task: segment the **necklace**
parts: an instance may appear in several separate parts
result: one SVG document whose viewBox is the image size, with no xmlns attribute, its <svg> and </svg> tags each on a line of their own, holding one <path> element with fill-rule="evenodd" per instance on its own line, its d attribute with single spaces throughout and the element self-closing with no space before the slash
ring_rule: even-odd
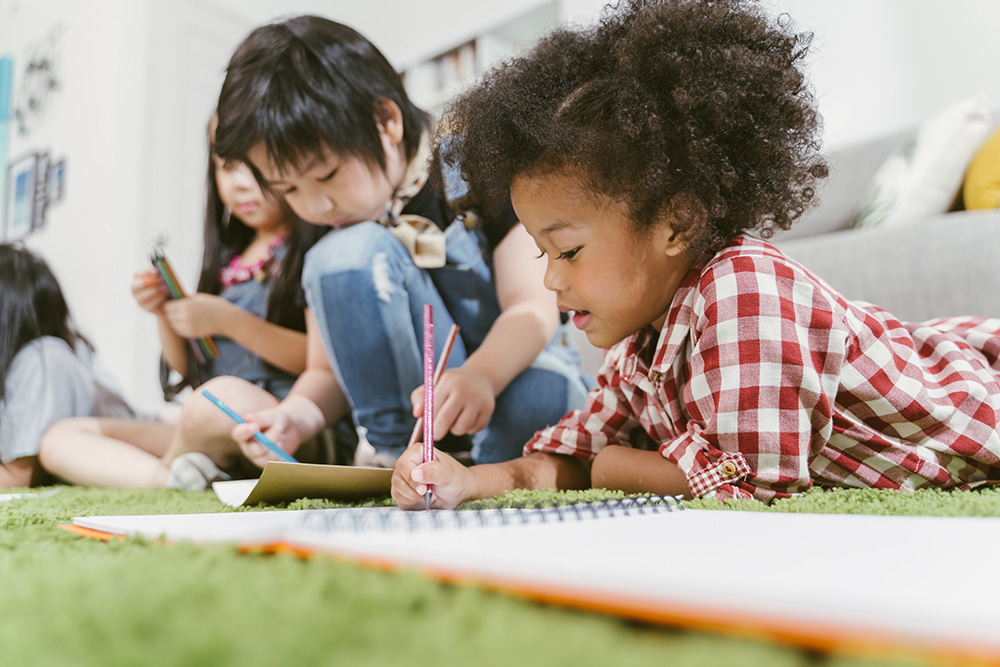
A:
<svg viewBox="0 0 1000 667">
<path fill-rule="evenodd" d="M 281 246 L 285 239 L 285 236 L 279 236 L 270 243 L 265 257 L 249 265 L 241 264 L 242 254 L 235 256 L 227 266 L 222 268 L 220 272 L 220 277 L 223 287 L 227 288 L 254 279 L 262 283 L 269 277 L 266 267 L 270 263 L 277 248 Z"/>
</svg>

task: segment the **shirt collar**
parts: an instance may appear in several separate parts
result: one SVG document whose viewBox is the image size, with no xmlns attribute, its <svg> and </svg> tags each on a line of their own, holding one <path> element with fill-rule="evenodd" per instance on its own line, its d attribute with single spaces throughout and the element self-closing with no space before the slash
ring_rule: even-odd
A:
<svg viewBox="0 0 1000 667">
<path fill-rule="evenodd" d="M 707 252 L 694 262 L 682 280 L 674 295 L 662 330 L 658 332 L 648 326 L 627 338 L 620 344 L 625 346 L 619 364 L 619 371 L 623 377 L 630 377 L 637 372 L 645 371 L 642 351 L 655 340 L 656 348 L 649 369 L 650 373 L 666 373 L 690 335 L 693 320 L 694 304 L 697 292 L 696 287 L 705 268 L 714 255 Z"/>
<path fill-rule="evenodd" d="M 625 339 L 614 347 L 625 346 L 617 362 L 617 369 L 622 377 L 631 377 L 637 372 L 663 374 L 668 372 L 677 356 L 689 339 L 695 318 L 694 310 L 698 284 L 709 264 L 725 254 L 745 252 L 747 248 L 758 248 L 778 252 L 767 243 L 746 235 L 739 235 L 717 253 L 703 253 L 691 266 L 673 296 L 663 328 L 659 334 L 649 326 Z M 646 372 L 642 352 L 655 336 L 656 347 L 651 364 Z"/>
<path fill-rule="evenodd" d="M 665 373 L 672 365 L 676 357 L 690 337 L 695 320 L 695 301 L 699 291 L 697 287 L 709 264 L 726 255 L 760 251 L 771 252 L 779 252 L 767 243 L 744 234 L 736 237 L 717 253 L 704 253 L 692 266 L 682 281 L 675 294 L 657 344 L 657 349 L 650 367 L 651 372 Z"/>
<path fill-rule="evenodd" d="M 665 372 L 672 364 L 674 359 L 690 335 L 697 285 L 704 269 L 712 255 L 708 254 L 698 259 L 688 271 L 675 293 L 657 343 L 657 349 L 650 369 L 654 371 Z"/>
</svg>

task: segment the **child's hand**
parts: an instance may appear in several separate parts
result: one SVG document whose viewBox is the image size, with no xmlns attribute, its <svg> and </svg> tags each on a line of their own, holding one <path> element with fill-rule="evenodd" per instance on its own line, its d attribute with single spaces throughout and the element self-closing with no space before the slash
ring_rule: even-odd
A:
<svg viewBox="0 0 1000 667">
<path fill-rule="evenodd" d="M 231 432 L 231 436 L 239 445 L 244 456 L 258 467 L 263 468 L 269 460 L 281 460 L 266 447 L 252 437 L 259 430 L 280 448 L 290 453 L 296 452 L 301 442 L 301 435 L 286 413 L 279 408 L 273 408 L 246 415 L 246 423 L 235 426 Z"/>
<path fill-rule="evenodd" d="M 166 286 L 155 269 L 150 268 L 138 271 L 134 274 L 131 285 L 132 293 L 136 301 L 144 310 L 156 314 L 160 312 L 169 294 Z"/>
<path fill-rule="evenodd" d="M 434 440 L 440 440 L 448 432 L 459 435 L 477 432 L 485 428 L 495 409 L 495 398 L 492 387 L 486 378 L 471 370 L 462 367 L 445 371 L 435 387 L 435 397 Z M 414 416 L 419 418 L 423 413 L 424 390 L 422 385 L 410 393 Z"/>
<path fill-rule="evenodd" d="M 432 508 L 451 509 L 473 496 L 473 476 L 467 468 L 448 454 L 435 450 L 435 460 L 423 464 L 423 444 L 418 442 L 405 451 L 397 461 L 392 475 L 391 490 L 392 496 L 401 509 L 425 509 L 424 495 L 427 490 L 427 484 L 433 484 Z"/>
<path fill-rule="evenodd" d="M 204 337 L 224 333 L 227 318 L 233 308 L 238 308 L 228 301 L 218 296 L 202 293 L 198 293 L 188 297 L 171 301 L 165 304 L 164 310 L 171 328 L 180 336 L 184 338 L 193 338 Z"/>
</svg>

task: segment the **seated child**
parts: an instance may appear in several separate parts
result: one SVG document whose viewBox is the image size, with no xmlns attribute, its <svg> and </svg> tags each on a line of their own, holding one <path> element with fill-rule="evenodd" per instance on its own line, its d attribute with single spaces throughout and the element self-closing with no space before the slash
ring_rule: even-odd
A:
<svg viewBox="0 0 1000 667">
<path fill-rule="evenodd" d="M 775 499 L 803 492 L 813 486 L 893 489 L 968 488 L 1000 479 L 1000 319 L 953 318 L 907 325 L 879 307 L 849 300 L 773 246 L 746 233 L 788 228 L 811 202 L 815 182 L 827 174 L 816 133 L 819 120 L 799 66 L 810 41 L 767 17 L 764 8 L 748 1 L 638 0 L 625 4 L 592 30 L 554 32 L 527 55 L 495 70 L 447 111 L 442 126 L 463 136 L 462 143 L 438 142 L 445 161 L 460 161 L 474 193 L 484 201 L 503 201 L 508 192 L 520 220 L 547 258 L 546 285 L 594 345 L 611 348 L 586 407 L 532 437 L 518 461 L 466 469 L 443 453 L 424 465 L 417 446 L 399 458 L 393 477 L 393 496 L 403 508 L 423 507 L 423 494 L 431 483 L 437 508 L 515 488 L 579 488 L 591 486 L 698 497 Z"/>
<path fill-rule="evenodd" d="M 365 462 L 390 466 L 405 448 L 422 406 L 422 308 L 434 305 L 436 349 L 439 354 L 453 322 L 461 331 L 437 388 L 439 403 L 434 430 L 453 449 L 470 449 L 474 462 L 503 461 L 520 455 L 524 441 L 538 429 L 556 422 L 572 408 L 581 407 L 588 388 L 578 354 L 560 320 L 554 297 L 541 286 L 542 262 L 538 260 L 530 239 L 507 205 L 486 218 L 474 216 L 457 170 L 452 170 L 445 191 L 433 191 L 427 181 L 427 154 L 420 150 L 429 126 L 429 117 L 409 100 L 399 76 L 370 41 L 347 26 L 314 16 L 300 16 L 256 29 L 233 54 L 219 101 L 218 150 L 227 159 L 250 161 L 266 186 L 278 192 L 301 219 L 332 229 L 308 253 L 302 277 L 310 321 L 308 367 L 279 408 L 245 416 L 252 424 L 234 431 L 261 466 L 272 455 L 249 437 L 258 424 L 274 442 L 293 452 L 300 442 L 349 407 L 376 455 Z"/>
<path fill-rule="evenodd" d="M 0 247 L 0 364 L 0 487 L 24 487 L 44 482 L 45 476 L 38 459 L 41 438 L 47 428 L 62 418 L 87 416 L 131 418 L 134 413 L 122 398 L 114 381 L 96 360 L 91 346 L 74 328 L 68 307 L 58 281 L 45 261 L 25 248 L 3 243 Z"/>
<path fill-rule="evenodd" d="M 135 273 L 131 287 L 138 306 L 156 316 L 164 363 L 183 378 L 178 386 L 165 388 L 168 394 L 185 385 L 197 388 L 185 402 L 177 423 L 115 419 L 68 419 L 53 426 L 43 438 L 40 453 L 43 468 L 65 481 L 80 485 L 112 487 L 163 486 L 200 490 L 232 473 L 250 477 L 257 469 L 241 457 L 239 446 L 230 437 L 233 421 L 199 392 L 205 387 L 239 413 L 275 405 L 285 396 L 306 364 L 306 343 L 304 311 L 299 284 L 304 253 L 324 231 L 299 221 L 281 203 L 262 190 L 245 164 L 224 162 L 211 147 L 217 121 L 213 116 L 208 133 L 207 201 L 201 273 L 196 292 L 183 299 L 169 300 L 167 287 L 152 266 Z M 218 348 L 218 356 L 199 359 L 192 353 L 189 339 L 211 335 Z M 330 462 L 328 452 L 310 451 L 307 460 Z M 342 437 L 356 441 L 353 430 L 340 430 Z"/>
</svg>

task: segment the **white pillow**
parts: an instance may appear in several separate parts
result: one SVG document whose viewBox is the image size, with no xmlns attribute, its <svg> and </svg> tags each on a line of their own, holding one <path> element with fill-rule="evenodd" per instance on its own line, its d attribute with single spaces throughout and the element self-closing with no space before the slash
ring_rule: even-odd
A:
<svg viewBox="0 0 1000 667">
<path fill-rule="evenodd" d="M 989 133 L 992 126 L 991 113 L 986 95 L 980 94 L 949 107 L 926 121 L 885 160 L 875 175 L 870 189 L 855 211 L 853 218 L 853 227 L 870 227 L 878 225 L 894 225 L 947 211 L 955 199 L 969 163 Z"/>
</svg>

